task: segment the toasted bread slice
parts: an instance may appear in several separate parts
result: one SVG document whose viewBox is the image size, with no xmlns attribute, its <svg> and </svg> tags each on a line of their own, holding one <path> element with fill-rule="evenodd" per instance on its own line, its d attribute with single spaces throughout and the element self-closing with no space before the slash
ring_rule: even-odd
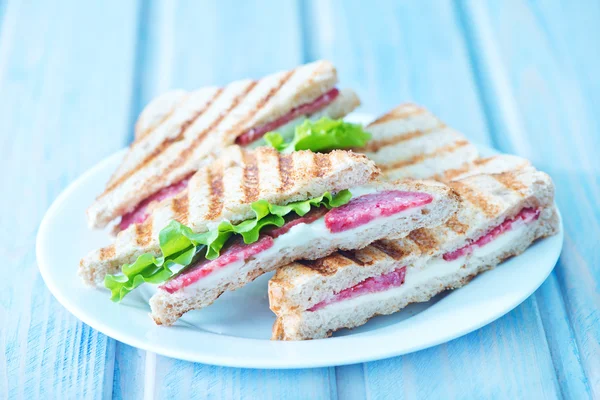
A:
<svg viewBox="0 0 600 400">
<path fill-rule="evenodd" d="M 296 259 L 318 259 L 338 250 L 349 250 L 361 248 L 376 240 L 386 237 L 403 237 L 413 230 L 420 228 L 428 228 L 441 224 L 457 209 L 458 199 L 454 192 L 444 185 L 431 181 L 410 181 L 394 183 L 380 183 L 370 188 L 362 188 L 363 190 L 372 189 L 366 194 L 360 194 L 360 190 L 356 190 L 357 195 L 347 206 L 361 204 L 360 209 L 374 213 L 378 213 L 376 207 L 363 208 L 362 196 L 387 196 L 392 190 L 405 195 L 416 194 L 430 196 L 431 202 L 387 216 L 381 215 L 370 221 L 343 231 L 336 231 L 326 226 L 326 220 L 333 210 L 313 222 L 299 224 L 281 236 L 276 236 L 264 250 L 235 264 L 220 266 L 208 275 L 187 286 L 177 285 L 159 290 L 150 300 L 152 315 L 156 323 L 170 325 L 186 312 L 208 306 L 226 290 L 233 290 L 243 286 L 262 274 L 274 270 Z M 193 280 L 190 276 L 204 268 L 213 269 L 204 265 L 176 279 L 186 283 Z M 381 208 L 386 206 L 381 202 Z M 354 213 L 351 219 L 358 215 Z"/>
<path fill-rule="evenodd" d="M 132 210 L 143 200 L 163 189 L 184 179 L 246 132 L 276 121 L 298 107 L 312 102 L 332 89 L 337 81 L 336 70 L 330 62 L 319 61 L 288 71 L 280 72 L 258 80 L 240 80 L 223 87 L 206 87 L 193 92 L 173 91 L 159 97 L 143 111 L 136 126 L 136 138 L 121 165 L 109 181 L 104 191 L 88 209 L 88 222 L 91 227 L 102 228 L 114 219 Z M 343 116 L 358 104 L 356 94 L 346 89 L 331 104 L 318 112 L 336 118 Z"/>
<path fill-rule="evenodd" d="M 419 179 L 434 178 L 449 170 L 465 168 L 478 157 L 477 149 L 461 134 L 453 129 L 448 127 L 429 111 L 413 104 L 402 104 L 376 120 L 365 128 L 373 135 L 366 147 L 356 150 L 365 154 L 374 161 L 381 169 L 384 177 L 391 180 L 402 178 L 414 178 Z"/>
<path fill-rule="evenodd" d="M 262 147 L 255 150 L 245 150 L 238 146 L 231 146 L 214 162 L 201 168 L 191 179 L 187 189 L 178 196 L 160 203 L 149 218 L 143 224 L 135 224 L 118 234 L 114 243 L 91 253 L 81 260 L 79 272 L 85 282 L 92 284 L 101 282 L 106 274 L 118 272 L 123 264 L 132 262 L 143 253 L 159 254 L 158 235 L 161 229 L 174 219 L 189 226 L 196 232 L 206 231 L 209 224 L 227 220 L 233 223 L 244 221 L 254 215 L 250 205 L 261 198 L 273 204 L 282 204 L 317 197 L 328 191 L 333 192 L 365 184 L 378 175 L 378 168 L 363 155 L 345 151 L 333 151 L 327 154 L 318 154 L 303 150 L 284 156 L 272 148 Z"/>
<path fill-rule="evenodd" d="M 479 158 L 457 169 L 447 170 L 435 178 L 443 182 L 447 182 L 464 179 L 470 176 L 481 174 L 499 174 L 507 172 L 529 169 L 533 170 L 534 168 L 528 160 L 517 156 L 506 154 L 502 154 L 489 157 Z"/>
<path fill-rule="evenodd" d="M 477 274 L 493 267 L 508 257 L 520 254 L 536 239 L 554 234 L 558 231 L 558 217 L 553 205 L 554 188 L 551 179 L 545 174 L 527 166 L 516 170 L 493 174 L 470 175 L 450 184 L 462 200 L 457 213 L 443 224 L 431 229 L 418 229 L 402 240 L 382 240 L 356 252 L 336 253 L 315 263 L 294 263 L 279 269 L 269 283 L 270 306 L 278 317 L 273 329 L 273 340 L 296 340 L 326 337 L 339 328 L 352 328 L 363 324 L 373 316 L 393 313 L 413 302 L 426 301 L 441 291 L 462 286 Z M 523 209 L 540 209 L 539 217 L 519 231 L 513 239 L 500 242 L 492 251 L 482 254 L 475 252 L 455 262 L 446 262 L 442 257 L 482 237 L 493 228 L 514 217 Z M 406 266 L 405 282 L 397 288 L 344 301 L 312 311 L 307 311 L 326 299 L 371 277 L 377 277 Z"/>
</svg>

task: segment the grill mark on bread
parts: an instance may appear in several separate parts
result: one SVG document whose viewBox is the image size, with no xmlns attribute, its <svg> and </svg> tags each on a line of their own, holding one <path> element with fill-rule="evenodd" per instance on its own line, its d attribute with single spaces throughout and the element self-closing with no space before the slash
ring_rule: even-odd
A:
<svg viewBox="0 0 600 400">
<path fill-rule="evenodd" d="M 500 157 L 498 156 L 491 156 L 489 157 L 483 158 L 479 158 L 475 160 L 472 162 L 475 166 L 479 166 L 480 167 L 485 165 L 494 160 L 498 159 Z M 526 160 L 522 160 L 525 161 L 518 164 L 519 165 L 511 166 L 510 170 L 515 172 L 521 170 L 525 167 L 529 165 L 529 164 Z"/>
<path fill-rule="evenodd" d="M 500 212 L 499 207 L 489 202 L 483 194 L 473 189 L 466 184 L 460 181 L 454 181 L 447 184 L 458 192 L 461 197 L 482 211 L 486 216 L 491 217 L 495 215 Z"/>
<path fill-rule="evenodd" d="M 221 113 L 213 122 L 196 137 L 189 147 L 184 150 L 175 160 L 174 162 L 167 167 L 161 175 L 164 177 L 172 170 L 182 165 L 201 143 L 203 142 L 206 135 L 218 127 L 225 118 L 225 117 L 229 115 L 232 110 L 236 108 L 239 103 L 244 99 L 257 83 L 258 82 L 251 82 L 246 89 L 233 100 L 226 111 Z"/>
<path fill-rule="evenodd" d="M 404 119 L 410 116 L 421 114 L 427 111 L 425 109 L 412 104 L 405 104 L 397 107 L 391 110 L 391 111 L 372 122 L 369 126 L 383 123 L 388 121 L 400 119 Z"/>
<path fill-rule="evenodd" d="M 294 178 L 293 174 L 294 170 L 294 161 L 293 154 L 286 154 L 278 156 L 278 170 L 279 174 L 280 182 L 279 192 L 287 192 L 293 187 L 294 183 Z"/>
<path fill-rule="evenodd" d="M 339 250 L 338 253 L 345 258 L 360 266 L 364 266 L 366 264 L 357 256 L 356 252 L 344 250 Z"/>
<path fill-rule="evenodd" d="M 324 154 L 318 153 L 314 153 L 313 159 L 314 161 L 314 165 L 313 176 L 320 177 L 325 176 L 331 167 L 331 161 L 330 157 Z"/>
<path fill-rule="evenodd" d="M 209 195 L 209 203 L 208 210 L 205 216 L 205 220 L 212 220 L 221 214 L 221 212 L 223 205 L 222 201 L 224 192 L 223 181 L 223 170 L 219 169 L 215 171 L 208 169 Z"/>
<path fill-rule="evenodd" d="M 400 246 L 397 245 L 390 241 L 381 240 L 381 241 L 372 242 L 371 246 L 379 250 L 388 256 L 395 260 L 399 260 L 407 256 L 410 253 Z"/>
<path fill-rule="evenodd" d="M 520 181 L 516 176 L 515 171 L 509 171 L 504 173 L 492 174 L 490 175 L 491 177 L 507 188 L 518 193 L 522 198 L 524 195 L 523 190 L 528 187 Z"/>
<path fill-rule="evenodd" d="M 337 271 L 337 267 L 331 265 L 327 262 L 329 258 L 323 258 L 325 259 L 311 260 L 303 260 L 295 261 L 298 263 L 313 270 L 321 275 L 327 276 L 328 275 L 333 275 Z"/>
<path fill-rule="evenodd" d="M 184 122 L 180 127 L 178 134 L 174 137 L 165 139 L 149 154 L 139 163 L 134 167 L 110 183 L 101 197 L 108 193 L 128 179 L 138 171 L 144 168 L 154 160 L 174 143 L 178 142 L 184 139 L 185 133 L 188 128 L 210 107 L 223 91 L 223 89 L 218 89 L 211 99 L 199 110 L 195 112 L 193 116 Z"/>
<path fill-rule="evenodd" d="M 114 258 L 116 253 L 114 244 L 111 244 L 111 245 L 104 247 L 99 250 L 99 260 L 101 261 Z"/>
<path fill-rule="evenodd" d="M 148 136 L 151 132 L 155 131 L 165 123 L 175 112 L 181 104 L 188 100 L 190 96 L 189 94 L 185 94 L 171 109 L 171 110 L 162 117 L 153 127 L 149 127 L 142 131 L 137 134 L 137 126 L 140 122 L 139 119 L 136 125 L 136 132 L 134 140 L 132 147 L 140 142 L 144 137 Z M 119 169 L 112 174 L 110 179 L 105 187 L 109 187 L 114 184 L 115 180 L 119 178 Z M 142 113 L 145 111 L 143 109 Z"/>
<path fill-rule="evenodd" d="M 406 160 L 387 165 L 380 166 L 381 170 L 386 170 L 397 169 L 406 167 L 422 162 L 427 159 L 436 157 L 446 153 L 451 153 L 462 147 L 464 147 L 470 143 L 466 140 L 458 140 L 451 144 L 438 148 L 434 152 L 426 154 L 422 154 L 416 155 Z"/>
<path fill-rule="evenodd" d="M 466 163 L 461 167 L 457 168 L 448 170 L 442 173 L 439 178 L 442 181 L 449 181 L 462 174 L 467 172 L 471 170 L 472 166 L 470 163 Z"/>
<path fill-rule="evenodd" d="M 138 246 L 143 247 L 147 246 L 151 242 L 152 236 L 153 218 L 149 218 L 141 224 L 135 224 L 135 232 L 136 242 Z"/>
<path fill-rule="evenodd" d="M 174 197 L 171 203 L 171 208 L 174 215 L 174 219 L 182 224 L 187 225 L 188 221 L 189 206 L 189 202 L 188 191 L 186 190 L 183 194 L 178 196 Z"/>
<path fill-rule="evenodd" d="M 231 128 L 229 132 L 238 132 L 237 136 L 233 137 L 233 141 L 240 135 L 246 132 L 240 132 L 240 127 L 246 125 L 250 121 L 252 117 L 256 115 L 267 103 L 282 87 L 292 76 L 296 70 L 287 71 L 275 87 L 271 88 L 267 94 L 257 102 L 253 108 L 248 112 L 244 118 L 239 121 Z M 258 81 L 253 83 L 255 87 L 258 83 Z M 228 135 L 224 136 L 227 137 Z"/>
<path fill-rule="evenodd" d="M 256 84 L 256 82 L 251 82 L 246 89 L 233 100 L 227 110 L 223 112 L 205 129 L 195 138 L 193 142 L 176 157 L 173 163 L 169 164 L 162 172 L 159 176 L 155 176 L 150 179 L 150 182 L 154 182 L 158 180 L 164 180 L 165 178 L 170 172 L 179 167 L 186 161 L 199 145 L 203 142 L 206 135 L 214 129 L 216 129 L 226 116 L 243 100 Z"/>
<path fill-rule="evenodd" d="M 454 215 L 446 221 L 445 226 L 454 232 L 460 234 L 465 234 L 468 229 L 469 225 L 461 223 L 456 216 L 457 215 Z"/>
<path fill-rule="evenodd" d="M 478 166 L 481 166 L 486 164 L 495 158 L 495 156 L 490 156 L 492 157 L 483 158 L 479 158 L 473 161 L 474 164 Z"/>
<path fill-rule="evenodd" d="M 428 135 L 435 131 L 443 129 L 447 126 L 441 122 L 440 124 L 435 126 L 431 128 L 422 130 L 418 129 L 400 134 L 392 137 L 369 142 L 361 151 L 376 152 L 382 148 L 397 144 L 416 138 Z"/>
<path fill-rule="evenodd" d="M 243 203 L 251 203 L 258 200 L 260 191 L 260 177 L 256 155 L 254 152 L 242 151 L 242 158 L 244 163 L 242 189 L 244 194 Z"/>
<path fill-rule="evenodd" d="M 426 228 L 420 228 L 412 231 L 407 237 L 414 242 L 418 247 L 423 254 L 427 253 L 436 249 L 439 244 L 437 240 Z"/>
</svg>

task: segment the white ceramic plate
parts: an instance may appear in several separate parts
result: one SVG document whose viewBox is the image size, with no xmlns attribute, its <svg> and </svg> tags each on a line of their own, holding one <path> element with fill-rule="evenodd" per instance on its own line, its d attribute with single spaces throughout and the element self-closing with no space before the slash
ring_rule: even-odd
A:
<svg viewBox="0 0 600 400">
<path fill-rule="evenodd" d="M 458 290 L 438 296 L 429 302 L 413 305 L 394 315 L 376 317 L 360 328 L 338 332 L 330 339 L 298 342 L 277 342 L 269 340 L 274 317 L 268 308 L 267 283 L 271 275 L 265 275 L 238 291 L 226 293 L 207 309 L 188 313 L 173 327 L 157 327 L 149 316 L 148 300 L 153 290 L 147 286 L 133 292 L 120 304 L 111 303 L 108 290 L 86 288 L 76 274 L 79 259 L 88 252 L 109 242 L 108 232 L 90 231 L 86 225 L 85 210 L 119 164 L 126 151 L 120 151 L 97 165 L 74 182 L 57 198 L 44 217 L 37 236 L 37 257 L 40 271 L 51 292 L 68 310 L 85 323 L 111 337 L 133 346 L 175 358 L 223 366 L 261 368 L 293 368 L 341 365 L 374 360 L 405 354 L 446 342 L 475 330 L 501 317 L 522 302 L 540 286 L 552 270 L 559 256 L 563 241 L 562 229 L 559 235 L 539 241 L 519 257 L 511 259 L 495 269 L 479 276 L 468 285 Z M 494 154 L 495 150 L 480 147 L 482 155 Z M 354 120 L 363 121 L 370 119 L 366 116 L 355 116 Z"/>
</svg>

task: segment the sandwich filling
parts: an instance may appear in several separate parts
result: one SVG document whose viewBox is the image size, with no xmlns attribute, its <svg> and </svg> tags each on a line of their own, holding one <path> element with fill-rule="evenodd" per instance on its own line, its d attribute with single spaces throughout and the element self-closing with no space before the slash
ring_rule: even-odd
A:
<svg viewBox="0 0 600 400">
<path fill-rule="evenodd" d="M 399 287 L 404 283 L 406 274 L 406 267 L 401 267 L 387 273 L 376 277 L 370 277 L 356 285 L 341 291 L 329 298 L 320 302 L 307 310 L 310 311 L 315 311 L 333 303 L 351 299 L 370 293 L 375 293 L 387 290 L 394 287 Z"/>
<path fill-rule="evenodd" d="M 247 131 L 237 137 L 235 143 L 241 146 L 247 146 L 263 137 L 268 132 L 276 130 L 289 122 L 299 117 L 309 115 L 315 113 L 324 108 L 335 100 L 339 96 L 339 91 L 336 87 L 310 102 L 299 106 L 292 109 L 281 117 L 273 121 Z"/>
<path fill-rule="evenodd" d="M 204 260 L 183 270 L 175 277 L 159 288 L 170 293 L 183 289 L 193 284 L 198 284 L 218 270 L 220 278 L 228 269 L 231 274 L 237 274 L 244 263 L 260 255 L 261 259 L 277 259 L 279 255 L 291 248 L 304 248 L 312 244 L 317 246 L 320 241 L 340 241 L 361 232 L 356 229 L 367 225 L 384 224 L 386 218 L 406 211 L 420 212 L 421 208 L 433 201 L 433 197 L 427 193 L 399 191 L 386 191 L 378 192 L 372 188 L 358 188 L 350 192 L 360 194 L 344 205 L 329 209 L 322 207 L 313 209 L 302 217 L 294 216 L 287 217 L 285 224 L 280 227 L 272 227 L 263 231 L 262 237 L 258 242 L 251 244 L 236 243 L 222 253 L 217 259 L 210 261 Z M 391 276 L 387 278 L 396 284 L 403 279 Z M 370 284 L 361 289 L 361 293 L 372 288 Z M 377 282 L 380 287 L 388 280 L 384 279 Z M 212 284 L 210 279 L 204 283 L 209 286 Z"/>
<path fill-rule="evenodd" d="M 236 140 L 236 144 L 243 146 L 248 146 L 256 142 L 263 137 L 266 133 L 283 127 L 291 122 L 295 125 L 299 124 L 302 120 L 323 109 L 335 100 L 339 94 L 339 89 L 333 88 L 310 103 L 305 104 L 292 109 L 281 117 L 271 122 L 265 124 L 257 128 L 253 128 L 240 135 Z M 143 223 L 148 218 L 151 213 L 149 207 L 151 203 L 163 201 L 176 195 L 184 190 L 187 186 L 191 175 L 186 177 L 182 180 L 162 189 L 141 201 L 134 209 L 122 215 L 121 219 L 117 227 L 117 231 L 121 231 L 133 224 Z M 293 134 L 293 129 L 287 129 L 288 133 Z"/>
<path fill-rule="evenodd" d="M 162 289 L 170 293 L 173 293 L 178 290 L 194 283 L 210 274 L 216 270 L 231 264 L 246 260 L 267 249 L 273 246 L 273 240 L 270 236 L 265 236 L 257 242 L 248 245 L 244 245 L 241 241 L 239 241 L 223 252 L 218 259 L 210 261 L 206 260 L 202 263 L 188 272 L 177 276 L 160 287 Z"/>
<path fill-rule="evenodd" d="M 148 218 L 151 213 L 151 209 L 149 209 L 150 204 L 154 202 L 159 202 L 173 197 L 183 191 L 187 187 L 191 174 L 182 180 L 162 189 L 156 193 L 150 196 L 138 204 L 135 209 L 123 215 L 118 225 L 118 231 L 124 230 L 132 224 L 141 224 Z"/>
<path fill-rule="evenodd" d="M 293 216 L 301 217 L 306 223 L 318 217 L 310 214 L 311 210 L 325 209 L 329 210 L 346 204 L 352 199 L 352 193 L 348 190 L 342 190 L 334 194 L 326 192 L 319 196 L 282 205 L 272 204 L 262 199 L 249 204 L 254 216 L 235 224 L 228 220 L 214 221 L 206 225 L 206 230 L 197 232 L 173 219 L 158 233 L 160 256 L 154 252 L 141 254 L 132 264 L 124 264 L 121 268 L 121 273 L 113 275 L 109 274 L 104 277 L 104 284 L 111 292 L 111 300 L 119 301 L 130 292 L 144 283 L 162 284 L 173 278 L 175 272 L 183 270 L 187 273 L 193 270 L 194 265 L 207 265 L 207 272 L 240 262 L 270 247 L 261 245 L 269 242 L 263 240 L 260 246 L 245 247 L 260 241 L 270 229 L 282 227 L 292 219 L 297 226 L 303 226 Z M 214 263 L 201 260 L 218 260 L 223 250 L 225 257 Z"/>
<path fill-rule="evenodd" d="M 525 208 L 514 217 L 507 219 L 496 227 L 490 230 L 481 237 L 452 252 L 445 253 L 440 257 L 435 257 L 426 264 L 424 268 L 410 268 L 408 272 L 405 267 L 398 268 L 390 272 L 375 277 L 371 277 L 353 286 L 335 293 L 306 310 L 312 312 L 341 302 L 355 299 L 362 296 L 372 295 L 381 300 L 388 297 L 381 292 L 390 291 L 389 296 L 394 296 L 397 288 L 401 287 L 405 290 L 412 289 L 433 279 L 438 279 L 455 274 L 464 266 L 469 255 L 483 257 L 501 251 L 512 242 L 522 236 L 528 225 L 539 218 L 540 209 Z"/>
<path fill-rule="evenodd" d="M 518 213 L 514 218 L 507 219 L 499 225 L 489 231 L 484 235 L 475 241 L 473 241 L 456 250 L 443 255 L 443 259 L 447 261 L 452 261 L 471 254 L 478 248 L 482 247 L 488 244 L 504 233 L 510 230 L 534 221 L 538 219 L 540 214 L 540 209 L 526 208 Z"/>
<path fill-rule="evenodd" d="M 375 219 L 392 215 L 411 208 L 427 205 L 433 201 L 433 197 L 427 193 L 415 192 L 393 191 L 385 191 L 377 193 L 365 195 L 354 199 L 347 204 L 331 211 L 325 216 L 325 223 L 329 230 L 333 233 L 341 232 L 367 223 Z"/>
</svg>

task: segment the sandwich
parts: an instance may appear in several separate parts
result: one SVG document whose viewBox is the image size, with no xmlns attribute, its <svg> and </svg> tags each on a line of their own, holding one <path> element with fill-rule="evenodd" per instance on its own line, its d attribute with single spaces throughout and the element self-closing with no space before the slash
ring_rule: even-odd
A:
<svg viewBox="0 0 600 400">
<path fill-rule="evenodd" d="M 216 161 L 199 169 L 184 192 L 161 204 L 144 223 L 134 225 L 119 233 L 114 244 L 93 252 L 81 261 L 79 272 L 85 282 L 92 284 L 103 283 L 111 290 L 113 300 L 119 301 L 128 293 L 145 282 L 159 285 L 156 293 L 149 301 L 156 324 L 172 325 L 184 312 L 208 306 L 225 291 L 239 288 L 265 273 L 299 259 L 321 258 L 337 250 L 358 249 L 384 237 L 402 237 L 421 227 L 432 227 L 443 223 L 458 208 L 458 199 L 451 189 L 437 182 L 380 183 L 375 180 L 379 170 L 365 156 L 346 151 L 334 151 L 324 154 L 304 151 L 282 154 L 267 146 L 248 151 L 233 145 Z"/>
<path fill-rule="evenodd" d="M 124 264 L 134 263 L 139 256 L 146 254 L 161 255 L 160 234 L 173 220 L 191 228 L 193 232 L 214 231 L 221 221 L 227 220 L 236 225 L 254 217 L 253 202 L 264 200 L 271 204 L 284 205 L 291 202 L 304 201 L 320 197 L 327 193 L 336 193 L 354 186 L 360 186 L 372 180 L 379 173 L 374 164 L 361 155 L 340 151 L 327 154 L 314 154 L 306 151 L 283 155 L 268 146 L 249 151 L 238 146 L 229 146 L 218 159 L 202 167 L 193 175 L 187 188 L 172 198 L 160 202 L 144 222 L 133 224 L 117 234 L 114 242 L 108 246 L 93 251 L 80 261 L 79 274 L 86 284 L 103 284 L 105 275 L 119 273 Z"/>
<path fill-rule="evenodd" d="M 88 222 L 92 228 L 102 228 L 118 218 L 117 231 L 123 230 L 133 223 L 143 222 L 151 212 L 151 208 L 158 202 L 174 196 L 184 190 L 194 172 L 202 165 L 208 162 L 230 145 L 237 144 L 243 147 L 256 147 L 266 143 L 262 137 L 268 132 L 276 130 L 284 136 L 293 134 L 294 127 L 306 119 L 317 120 L 323 117 L 341 118 L 356 107 L 360 102 L 352 90 L 340 90 L 335 87 L 337 80 L 336 70 L 329 61 L 317 61 L 289 71 L 278 72 L 258 80 L 240 80 L 221 87 L 207 87 L 191 92 L 180 90 L 169 92 L 152 101 L 141 114 L 135 128 L 135 139 L 121 164 L 107 184 L 105 189 L 87 210 Z"/>
<path fill-rule="evenodd" d="M 296 340 L 325 338 L 338 329 L 358 327 L 374 316 L 395 313 L 411 303 L 425 302 L 442 291 L 458 288 L 466 284 L 477 275 L 496 266 L 504 260 L 522 253 L 536 240 L 556 233 L 559 228 L 558 216 L 553 203 L 554 187 L 550 178 L 524 161 L 522 167 L 505 172 L 472 174 L 449 183 L 462 199 L 456 214 L 438 227 L 416 229 L 403 239 L 383 239 L 357 251 L 337 252 L 318 260 L 301 260 L 279 269 L 269 283 L 269 305 L 277 317 L 273 329 L 273 340 Z M 487 162 L 498 166 L 502 165 L 503 156 L 497 156 Z M 506 163 L 516 161 L 511 157 Z"/>
<path fill-rule="evenodd" d="M 377 119 L 365 128 L 372 136 L 370 142 L 355 151 L 363 153 L 375 162 L 382 171 L 383 178 L 390 180 L 396 180 L 401 178 L 434 179 L 440 179 L 443 173 L 450 170 L 460 171 L 469 169 L 472 162 L 478 158 L 478 150 L 462 134 L 447 126 L 428 110 L 413 104 L 402 104 Z"/>
</svg>

